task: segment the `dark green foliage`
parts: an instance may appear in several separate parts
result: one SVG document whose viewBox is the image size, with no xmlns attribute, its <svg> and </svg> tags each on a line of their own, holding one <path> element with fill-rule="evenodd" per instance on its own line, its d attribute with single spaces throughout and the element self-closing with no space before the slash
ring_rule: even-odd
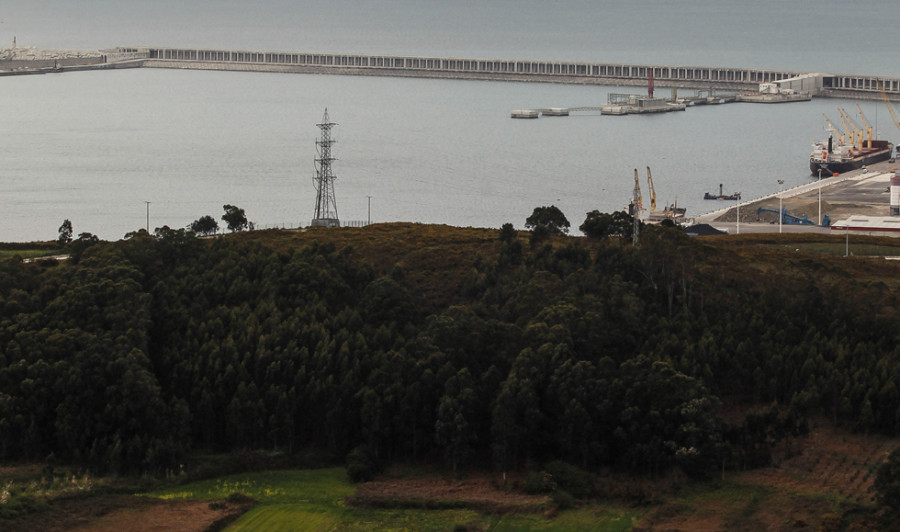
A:
<svg viewBox="0 0 900 532">
<path fill-rule="evenodd" d="M 502 242 L 510 242 L 516 239 L 517 233 L 514 227 L 511 223 L 504 223 L 501 227 L 498 238 Z"/>
<path fill-rule="evenodd" d="M 222 220 L 227 224 L 228 229 L 232 232 L 241 231 L 247 228 L 249 224 L 245 214 L 244 209 L 231 205 L 225 204 L 223 208 L 225 212 L 222 216 Z"/>
<path fill-rule="evenodd" d="M 589 238 L 600 240 L 615 237 L 626 237 L 631 235 L 633 231 L 633 217 L 626 212 L 622 211 L 617 211 L 611 214 L 603 213 L 596 210 L 587 213 L 585 220 L 578 229 Z"/>
<path fill-rule="evenodd" d="M 202 235 L 207 235 L 214 234 L 218 229 L 218 222 L 211 216 L 205 215 L 191 223 L 190 228 L 195 233 Z"/>
<path fill-rule="evenodd" d="M 347 459 L 346 471 L 351 481 L 355 483 L 371 481 L 374 477 L 378 470 L 376 459 L 373 455 L 372 450 L 366 445 L 361 445 L 356 447 L 348 454 Z"/>
<path fill-rule="evenodd" d="M 476 415 L 477 403 L 477 396 L 474 388 L 475 384 L 467 367 L 454 376 L 448 379 L 445 385 L 445 391 L 439 402 L 435 427 L 435 434 L 438 445 L 443 448 L 445 457 L 451 464 L 454 472 L 473 452 L 473 445 L 477 440 L 477 433 L 472 425 L 472 421 Z"/>
<path fill-rule="evenodd" d="M 879 505 L 885 508 L 888 518 L 894 522 L 900 517 L 900 448 L 896 448 L 890 453 L 887 459 L 878 469 L 874 484 L 875 489 L 877 493 L 877 500 Z"/>
<path fill-rule="evenodd" d="M 559 509 L 569 509 L 574 507 L 576 502 L 576 498 L 565 490 L 563 489 L 555 489 L 550 497 Z"/>
<path fill-rule="evenodd" d="M 593 476 L 588 473 L 570 464 L 557 460 L 549 463 L 544 468 L 558 488 L 564 490 L 577 499 L 583 499 L 591 496 L 594 492 Z"/>
<path fill-rule="evenodd" d="M 552 480 L 549 475 L 549 474 L 544 471 L 531 471 L 526 476 L 522 487 L 525 492 L 529 494 L 534 494 L 549 493 L 553 490 Z"/>
<path fill-rule="evenodd" d="M 532 231 L 531 239 L 532 243 L 538 243 L 544 240 L 551 235 L 568 233 L 570 223 L 560 209 L 555 206 L 546 206 L 536 207 L 533 212 L 526 220 L 525 227 Z"/>
<path fill-rule="evenodd" d="M 59 245 L 63 246 L 66 245 L 72 241 L 73 231 L 73 227 L 71 221 L 66 218 L 59 228 L 59 232 L 57 241 Z"/>
<path fill-rule="evenodd" d="M 784 259 L 769 268 L 767 284 L 737 273 L 725 254 L 672 228 L 647 227 L 639 250 L 606 240 L 554 239 L 525 251 L 513 234 L 501 240 L 487 231 L 485 248 L 455 248 L 463 275 L 443 266 L 450 253 L 440 239 L 404 244 L 427 265 L 418 267 L 402 257 L 358 254 L 351 246 L 310 240 L 356 233 L 339 231 L 327 236 L 291 233 L 297 244 L 269 246 L 264 233 L 200 240 L 190 230 L 162 227 L 152 235 L 140 230 L 119 243 L 101 243 L 86 233 L 70 245 L 75 260 L 50 266 L 11 260 L 0 262 L 0 460 L 41 460 L 53 453 L 60 463 L 76 462 L 97 470 L 147 472 L 177 470 L 186 449 L 243 450 L 249 458 L 263 451 L 287 457 L 314 448 L 331 457 L 347 456 L 348 475 L 363 480 L 394 460 L 442 459 L 453 469 L 474 465 L 509 470 L 548 463 L 536 486 L 551 480 L 562 505 L 590 493 L 589 473 L 611 468 L 653 476 L 675 468 L 700 477 L 725 467 L 754 467 L 771 463 L 773 446 L 805 432 L 804 415 L 819 414 L 862 431 L 897 433 L 900 407 L 896 297 L 882 284 L 851 279 L 831 265 L 840 282 L 829 286 L 815 272 L 821 265 L 804 263 L 783 283 Z M 720 418 L 721 404 L 750 413 L 729 426 Z M 747 409 L 746 404 L 773 406 L 760 410 Z"/>
<path fill-rule="evenodd" d="M 550 494 L 553 501 L 559 509 L 566 509 L 574 507 L 577 499 L 584 499 L 590 497 L 594 492 L 593 478 L 590 474 L 562 461 L 556 460 L 547 464 L 541 472 L 531 472 L 526 476 L 523 488 L 526 493 L 535 494 L 546 493 Z"/>
<path fill-rule="evenodd" d="M 70 259 L 73 263 L 77 263 L 88 248 L 92 247 L 99 242 L 99 238 L 91 233 L 84 232 L 79 234 L 79 237 L 70 243 Z"/>
</svg>

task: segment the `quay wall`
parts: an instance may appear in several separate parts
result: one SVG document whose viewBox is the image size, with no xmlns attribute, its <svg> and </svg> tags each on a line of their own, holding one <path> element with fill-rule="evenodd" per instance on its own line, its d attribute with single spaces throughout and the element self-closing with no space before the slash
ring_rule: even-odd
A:
<svg viewBox="0 0 900 532">
<path fill-rule="evenodd" d="M 821 78 L 813 95 L 842 98 L 877 99 L 881 97 L 878 81 L 882 83 L 885 92 L 891 100 L 900 100 L 900 78 L 892 78 L 839 74 L 820 74 L 794 71 L 778 70 L 688 66 L 621 64 L 589 62 L 541 61 L 514 59 L 463 58 L 265 51 L 164 48 L 127 48 L 131 52 L 137 51 L 146 58 L 144 66 L 160 68 L 174 68 L 367 75 L 425 77 L 514 81 L 533 81 L 583 84 L 644 86 L 652 70 L 655 83 L 662 87 L 741 90 L 757 90 L 759 85 L 809 75 Z"/>
<path fill-rule="evenodd" d="M 156 68 L 256 72 L 321 74 L 371 76 L 408 77 L 446 79 L 535 82 L 608 86 L 646 86 L 647 78 L 624 78 L 591 76 L 528 74 L 475 71 L 455 71 L 396 68 L 361 68 L 338 66 L 241 63 L 231 63 L 200 61 L 157 60 L 149 59 L 143 61 L 143 67 Z M 710 88 L 733 90 L 745 90 L 748 85 L 735 82 L 717 82 L 711 85 L 707 84 L 701 88 Z M 666 84 L 667 87 L 688 88 L 698 88 L 697 82 L 674 81 Z"/>
<path fill-rule="evenodd" d="M 0 61 L 0 70 L 3 74 L 26 73 L 58 67 L 62 70 L 133 67 L 170 68 L 263 72 L 278 72 L 417 77 L 539 82 L 617 86 L 645 86 L 651 73 L 658 87 L 697 89 L 718 89 L 740 91 L 757 91 L 761 83 L 786 82 L 783 86 L 796 87 L 815 96 L 860 99 L 881 99 L 879 81 L 890 100 L 900 101 L 900 79 L 857 75 L 813 73 L 779 70 L 688 66 L 626 64 L 508 59 L 466 58 L 294 52 L 140 47 L 118 47 L 102 51 L 100 57 L 44 60 Z"/>
</svg>

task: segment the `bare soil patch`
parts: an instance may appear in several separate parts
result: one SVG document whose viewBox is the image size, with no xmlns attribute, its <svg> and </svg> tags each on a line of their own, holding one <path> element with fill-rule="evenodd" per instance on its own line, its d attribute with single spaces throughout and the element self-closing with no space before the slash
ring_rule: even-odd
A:
<svg viewBox="0 0 900 532">
<path fill-rule="evenodd" d="M 808 437 L 795 442 L 799 447 L 799 454 L 778 461 L 775 467 L 743 472 L 738 475 L 739 482 L 750 484 L 770 486 L 778 489 L 804 493 L 821 494 L 861 504 L 874 503 L 874 481 L 878 468 L 892 450 L 900 444 L 898 440 L 876 435 L 857 434 L 834 428 L 826 423 L 820 422 L 812 427 Z"/>
<path fill-rule="evenodd" d="M 873 483 L 879 466 L 900 441 L 880 436 L 851 433 L 834 427 L 825 421 L 819 420 L 812 425 L 809 437 L 796 439 L 776 452 L 776 465 L 766 468 L 726 474 L 727 481 L 746 489 L 746 496 L 737 500 L 719 499 L 713 494 L 687 502 L 675 496 L 650 511 L 636 530 L 645 531 L 711 531 L 728 530 L 732 532 L 764 530 L 875 530 L 881 528 L 872 510 L 875 494 Z"/>
<path fill-rule="evenodd" d="M 355 494 L 347 501 L 354 506 L 437 508 L 461 507 L 492 513 L 529 512 L 544 512 L 551 505 L 549 497 L 542 495 L 530 495 L 499 487 L 494 477 L 484 473 L 472 473 L 460 478 L 451 478 L 431 476 L 400 476 L 390 473 L 374 481 L 359 484 Z"/>
<path fill-rule="evenodd" d="M 202 532 L 220 530 L 249 509 L 253 503 L 234 504 L 223 501 L 165 501 L 153 498 L 124 495 L 112 495 L 53 500 L 47 510 L 31 514 L 10 522 L 2 522 L 3 530 L 10 532 L 39 530 L 49 532 L 75 531 L 80 532 L 117 532 L 126 531 L 142 532 L 169 531 Z"/>
</svg>

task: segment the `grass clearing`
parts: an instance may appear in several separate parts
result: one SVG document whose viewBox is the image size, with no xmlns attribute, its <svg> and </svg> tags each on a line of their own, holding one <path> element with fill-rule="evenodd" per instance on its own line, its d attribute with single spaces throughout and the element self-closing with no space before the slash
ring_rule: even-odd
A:
<svg viewBox="0 0 900 532">
<path fill-rule="evenodd" d="M 52 256 L 63 254 L 65 250 L 59 249 L 0 249 L 0 260 L 6 260 L 18 256 L 24 259 Z"/>
<path fill-rule="evenodd" d="M 900 246 L 875 245 L 856 242 L 851 238 L 849 244 L 849 249 L 850 253 L 856 256 L 900 256 Z M 786 247 L 793 247 L 807 253 L 812 253 L 836 255 L 841 256 L 845 255 L 847 250 L 847 242 L 820 243 L 803 243 L 791 244 Z"/>
<path fill-rule="evenodd" d="M 186 485 L 150 492 L 143 495 L 165 499 L 185 499 L 198 500 L 226 498 L 237 491 L 264 504 L 307 504 L 329 506 L 341 506 L 343 498 L 353 493 L 354 487 L 347 479 L 343 468 L 329 468 L 325 469 L 295 470 L 284 470 L 237 474 L 194 482 Z"/>
<path fill-rule="evenodd" d="M 356 487 L 348 481 L 343 468 L 273 471 L 230 475 L 146 493 L 142 496 L 171 500 L 192 500 L 223 499 L 236 492 L 256 499 L 259 503 L 228 527 L 227 531 L 336 530 L 355 532 L 378 530 L 445 531 L 460 527 L 497 531 L 544 531 L 593 530 L 603 532 L 627 531 L 639 522 L 640 513 L 611 506 L 591 506 L 563 512 L 550 520 L 540 514 L 489 515 L 468 509 L 358 508 L 347 506 L 345 498 L 353 493 Z"/>
<path fill-rule="evenodd" d="M 552 520 L 536 515 L 512 515 L 495 517 L 494 522 L 488 529 L 494 532 L 539 531 L 567 531 L 627 532 L 640 523 L 642 512 L 614 507 L 600 506 L 591 506 L 562 512 Z"/>
</svg>

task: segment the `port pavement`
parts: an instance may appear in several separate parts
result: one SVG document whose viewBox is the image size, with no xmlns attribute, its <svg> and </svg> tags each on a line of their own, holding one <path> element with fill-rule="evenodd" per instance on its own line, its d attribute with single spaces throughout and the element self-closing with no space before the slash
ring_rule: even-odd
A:
<svg viewBox="0 0 900 532">
<path fill-rule="evenodd" d="M 704 223 L 733 234 L 738 230 L 737 217 L 738 206 L 740 211 L 739 232 L 744 233 L 779 232 L 778 216 L 774 213 L 757 213 L 760 207 L 777 211 L 780 202 L 789 213 L 799 217 L 805 215 L 815 223 L 819 217 L 819 191 L 821 186 L 821 214 L 829 216 L 832 222 L 858 214 L 874 216 L 888 216 L 890 209 L 890 179 L 898 168 L 898 164 L 886 161 L 870 165 L 865 169 L 857 170 L 819 180 L 813 175 L 809 183 L 781 191 L 777 191 L 754 199 L 737 203 L 694 217 L 693 223 Z M 799 232 L 830 233 L 830 228 L 813 225 L 781 224 L 780 232 Z"/>
</svg>

